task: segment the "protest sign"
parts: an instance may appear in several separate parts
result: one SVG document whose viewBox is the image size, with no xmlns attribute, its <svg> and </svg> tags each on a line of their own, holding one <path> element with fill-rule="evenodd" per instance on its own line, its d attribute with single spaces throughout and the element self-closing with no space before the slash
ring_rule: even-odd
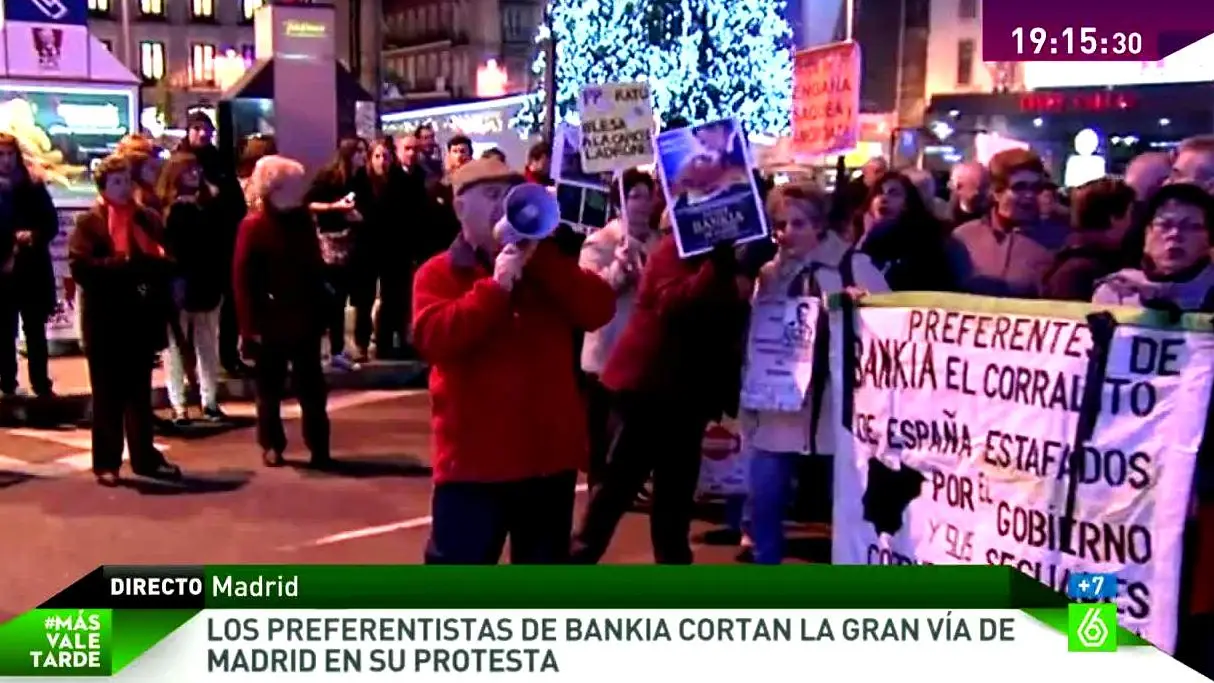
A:
<svg viewBox="0 0 1214 683">
<path fill-rule="evenodd" d="M 684 258 L 710 251 L 717 243 L 728 242 L 738 244 L 764 238 L 768 233 L 765 215 L 754 178 L 748 145 L 737 120 L 726 119 L 689 127 L 666 131 L 657 136 L 658 159 L 662 184 L 667 200 L 679 253 Z"/>
<path fill-rule="evenodd" d="M 856 147 L 859 140 L 860 118 L 860 79 L 861 57 L 859 44 L 852 42 L 841 42 L 799 51 L 794 57 L 792 111 L 792 145 L 794 153 L 801 155 L 822 155 L 846 152 Z"/>
<path fill-rule="evenodd" d="M 749 460 L 741 447 L 741 438 L 736 421 L 727 418 L 724 422 L 710 424 L 706 429 L 702 442 L 702 455 L 700 471 L 697 486 L 697 495 L 704 497 L 745 495 L 748 489 Z"/>
<path fill-rule="evenodd" d="M 609 184 L 608 180 L 604 175 L 588 172 L 583 168 L 581 152 L 581 128 L 565 123 L 558 125 L 554 132 L 553 151 L 551 158 L 551 173 L 555 182 L 603 191 L 607 191 Z"/>
<path fill-rule="evenodd" d="M 1214 339 L 1207 322 L 1188 315 L 1180 326 L 1169 325 L 1158 313 L 1120 309 L 1109 343 L 1094 345 L 1085 316 L 1100 309 L 1084 304 L 1006 300 L 958 295 L 897 294 L 866 298 L 854 315 L 854 351 L 845 367 L 843 353 L 832 354 L 832 377 L 848 378 L 850 396 L 844 395 L 843 382 L 832 382 L 832 392 L 845 417 L 836 427 L 834 562 L 842 564 L 986 564 L 1011 566 L 1062 592 L 1071 572 L 1112 572 L 1118 575 L 1120 622 L 1166 651 L 1175 647 L 1182 542 L 1196 455 L 1204 429 L 1214 366 Z M 850 337 L 841 315 L 832 318 L 832 334 Z M 1085 399 L 1084 388 L 1091 378 L 1102 390 Z M 1077 438 L 1082 424 L 1091 437 Z"/>
<path fill-rule="evenodd" d="M 652 138 L 655 124 L 649 85 L 645 83 L 610 83 L 583 87 L 579 99 L 582 168 L 589 173 L 611 173 L 652 163 L 654 154 Z"/>
<path fill-rule="evenodd" d="M 804 407 L 808 389 L 812 380 L 817 323 L 821 309 L 821 299 L 810 295 L 789 297 L 780 292 L 778 297 L 756 298 L 752 306 L 740 402 L 741 407 L 749 410 L 787 412 L 797 412 Z M 806 273 L 798 280 L 806 280 L 813 275 Z"/>
</svg>

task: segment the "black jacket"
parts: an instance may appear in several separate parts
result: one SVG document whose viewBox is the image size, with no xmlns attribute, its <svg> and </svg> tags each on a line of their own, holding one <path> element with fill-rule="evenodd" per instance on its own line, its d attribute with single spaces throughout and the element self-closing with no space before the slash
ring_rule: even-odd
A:
<svg viewBox="0 0 1214 683">
<path fill-rule="evenodd" d="M 213 203 L 201 203 L 179 200 L 168 208 L 165 214 L 164 244 L 166 252 L 176 265 L 176 275 L 184 286 L 184 299 L 181 304 L 184 311 L 195 312 L 210 311 L 219 306 L 223 294 L 227 288 L 228 256 L 224 245 L 216 237 L 218 221 L 216 217 L 217 209 Z"/>
<path fill-rule="evenodd" d="M 49 246 L 59 233 L 58 215 L 46 186 L 39 182 L 26 182 L 14 187 L 10 196 L 11 203 L 0 220 L 0 262 L 5 262 L 12 255 L 12 277 L 16 292 L 27 314 L 49 317 L 55 311 L 57 304 L 57 288 Z M 15 239 L 16 233 L 25 229 L 33 233 L 33 244 L 24 246 L 17 245 Z"/>
</svg>

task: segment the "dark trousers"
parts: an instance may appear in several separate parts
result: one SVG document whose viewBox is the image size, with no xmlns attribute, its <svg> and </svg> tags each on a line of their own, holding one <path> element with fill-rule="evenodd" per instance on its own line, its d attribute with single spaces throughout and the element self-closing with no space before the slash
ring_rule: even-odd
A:
<svg viewBox="0 0 1214 683">
<path fill-rule="evenodd" d="M 364 351 L 368 348 L 374 331 L 374 320 L 373 315 L 374 305 L 380 283 L 379 270 L 369 263 L 364 267 L 359 267 L 350 272 L 349 295 L 350 303 L 354 310 L 354 341 L 356 346 Z"/>
<path fill-rule="evenodd" d="M 19 320 L 24 334 L 30 387 L 37 393 L 44 393 L 52 389 L 48 371 L 48 344 L 46 332 L 46 315 L 6 286 L 0 293 L 0 391 L 9 392 L 16 390 L 18 383 L 17 341 Z"/>
<path fill-rule="evenodd" d="M 87 347 L 87 363 L 92 396 L 92 422 L 91 427 L 93 470 L 97 473 L 118 471 L 122 464 L 124 436 L 133 471 L 145 472 L 164 463 L 163 457 L 154 447 L 153 438 L 152 377 L 152 352 L 144 347 L 131 346 L 128 339 L 114 339 L 99 343 L 94 340 Z"/>
<path fill-rule="evenodd" d="M 330 453 L 330 424 L 327 412 L 327 388 L 322 368 L 319 340 L 289 344 L 267 342 L 259 349 L 255 369 L 257 436 L 259 446 L 266 451 L 284 452 L 288 446 L 281 413 L 281 405 L 285 397 L 285 389 L 289 372 L 300 409 L 305 444 L 314 459 L 328 457 Z"/>
<path fill-rule="evenodd" d="M 589 445 L 589 465 L 587 469 L 587 483 L 592 489 L 603 481 L 609 451 L 614 433 L 613 424 L 614 417 L 611 409 L 610 394 L 595 375 L 585 375 L 584 388 L 586 398 Z"/>
<path fill-rule="evenodd" d="M 577 472 L 567 473 L 512 482 L 488 483 L 453 482 L 437 484 L 433 489 L 431 534 L 425 553 L 425 563 L 430 564 L 455 564 L 476 565 L 497 564 L 509 538 L 511 564 L 553 564 L 566 562 L 568 555 Z"/>
<path fill-rule="evenodd" d="M 346 307 L 351 295 L 353 282 L 352 275 L 353 271 L 348 265 L 328 265 L 326 269 L 326 280 L 332 291 L 329 303 L 329 309 L 327 319 L 327 331 L 330 344 L 330 355 L 336 355 L 342 353 L 345 347 L 346 321 Z"/>
<path fill-rule="evenodd" d="M 671 405 L 648 401 L 617 403 L 615 409 L 616 428 L 601 481 L 590 491 L 590 499 L 573 542 L 572 562 L 582 564 L 594 564 L 601 560 L 621 518 L 631 507 L 643 485 L 653 475 L 650 527 L 655 561 L 660 564 L 690 564 L 693 560 L 689 537 L 699 473 L 703 437 L 708 420 L 675 412 Z"/>
<path fill-rule="evenodd" d="M 230 290 L 223 295 L 220 311 L 219 334 L 219 356 L 223 367 L 228 370 L 240 367 L 242 363 L 239 352 L 239 328 L 235 306 L 235 298 Z"/>
<path fill-rule="evenodd" d="M 392 266 L 385 264 L 380 268 L 379 285 L 379 306 L 374 335 L 378 353 L 382 356 L 388 356 L 402 352 L 410 348 L 410 337 L 412 306 L 412 292 L 413 270 L 411 264 L 404 263 Z"/>
</svg>

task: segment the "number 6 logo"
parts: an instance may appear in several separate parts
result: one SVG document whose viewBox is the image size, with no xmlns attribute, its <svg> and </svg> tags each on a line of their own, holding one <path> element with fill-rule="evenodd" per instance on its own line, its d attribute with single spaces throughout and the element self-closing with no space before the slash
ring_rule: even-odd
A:
<svg viewBox="0 0 1214 683">
<path fill-rule="evenodd" d="M 1111 630 L 1106 624 L 1100 609 L 1096 607 L 1089 607 L 1077 629 L 1077 637 L 1083 646 L 1090 649 L 1101 648 L 1111 635 Z"/>
<path fill-rule="evenodd" d="M 68 13 L 68 8 L 62 0 L 32 0 L 33 4 L 48 18 L 54 20 L 63 19 Z"/>
</svg>

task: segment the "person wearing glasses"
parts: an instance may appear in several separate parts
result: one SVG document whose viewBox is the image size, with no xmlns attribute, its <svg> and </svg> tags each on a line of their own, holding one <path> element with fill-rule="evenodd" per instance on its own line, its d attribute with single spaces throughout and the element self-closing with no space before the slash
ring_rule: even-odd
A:
<svg viewBox="0 0 1214 683">
<path fill-rule="evenodd" d="M 1028 299 L 1042 298 L 1042 284 L 1067 236 L 1069 228 L 1065 223 L 1043 219 L 1038 197 L 1048 181 L 1041 157 L 1029 150 L 1009 149 L 994 155 L 989 162 L 992 198 L 991 208 L 989 212 L 956 228 L 944 245 L 952 289 L 968 294 Z"/>
<path fill-rule="evenodd" d="M 1170 310 L 1174 313 L 1198 311 L 1205 313 L 1214 312 L 1214 267 L 1211 263 L 1211 230 L 1214 226 L 1214 200 L 1200 184 L 1178 183 L 1163 186 L 1151 200 L 1144 235 L 1141 265 L 1137 268 L 1124 269 L 1100 281 L 1092 298 L 1092 304 L 1151 308 Z M 1188 597 L 1187 604 L 1182 604 L 1176 658 L 1209 676 L 1214 670 L 1214 584 L 1210 578 L 1214 573 L 1214 469 L 1210 468 L 1209 450 L 1211 437 L 1208 433 L 1197 460 L 1189 519 L 1186 528 L 1182 576 L 1187 583 L 1180 594 Z"/>
</svg>

